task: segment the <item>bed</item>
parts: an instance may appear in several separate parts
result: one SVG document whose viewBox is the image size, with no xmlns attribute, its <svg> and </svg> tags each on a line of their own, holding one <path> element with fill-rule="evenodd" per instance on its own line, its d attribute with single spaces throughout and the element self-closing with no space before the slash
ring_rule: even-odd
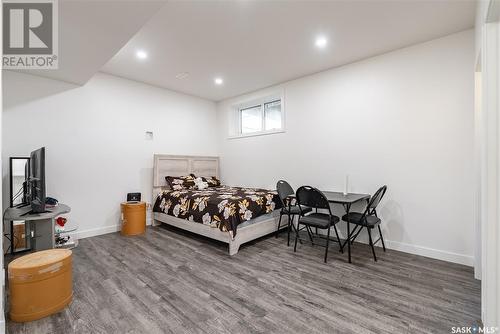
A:
<svg viewBox="0 0 500 334">
<path fill-rule="evenodd" d="M 277 231 L 279 218 L 278 201 L 276 197 L 271 199 L 271 194 L 276 196 L 275 192 L 263 189 L 243 188 L 222 186 L 203 190 L 197 190 L 171 189 L 165 180 L 165 176 L 184 176 L 193 174 L 197 177 L 203 177 L 208 178 L 215 177 L 219 178 L 219 158 L 208 156 L 187 156 L 154 154 L 153 183 L 153 224 L 157 225 L 163 223 L 213 239 L 227 243 L 229 250 L 229 255 L 234 255 L 238 252 L 240 245 Z M 232 219 L 224 219 L 224 210 L 216 218 L 214 205 L 220 205 L 224 201 L 223 205 L 231 204 L 232 199 L 237 213 Z M 188 212 L 186 208 L 186 201 L 191 209 L 194 205 L 213 206 L 211 211 L 203 207 L 204 211 L 200 210 L 200 214 L 196 216 L 196 212 Z M 256 205 L 254 196 L 261 197 L 264 201 L 258 209 Z M 218 202 L 214 202 L 215 197 L 219 197 Z M 281 228 L 287 228 L 284 223 Z"/>
</svg>

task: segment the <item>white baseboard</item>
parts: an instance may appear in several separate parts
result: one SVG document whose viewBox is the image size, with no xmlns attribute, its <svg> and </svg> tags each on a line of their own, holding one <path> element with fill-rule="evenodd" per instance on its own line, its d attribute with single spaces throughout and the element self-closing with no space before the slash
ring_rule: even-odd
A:
<svg viewBox="0 0 500 334">
<path fill-rule="evenodd" d="M 389 249 L 426 257 L 469 266 L 474 266 L 474 257 L 472 256 L 445 251 L 422 246 L 409 244 L 396 241 L 387 240 L 384 238 L 385 245 L 387 249 Z M 362 234 L 356 239 L 356 243 L 368 244 L 367 235 Z M 345 235 L 339 230 L 340 237 L 344 240 Z M 376 247 L 382 248 L 381 242 L 377 242 Z M 378 238 L 378 234 L 375 237 L 376 240 Z M 323 232 L 319 232 L 323 234 Z"/>
<path fill-rule="evenodd" d="M 113 225 L 83 230 L 79 230 L 75 233 L 71 233 L 71 235 L 73 235 L 78 239 L 82 239 L 100 235 L 117 232 L 121 230 L 121 226 L 120 224 L 117 224 Z M 151 219 L 146 220 L 146 225 L 151 225 Z"/>
<path fill-rule="evenodd" d="M 121 225 L 117 224 L 115 225 L 107 226 L 96 228 L 83 230 L 72 233 L 77 239 L 82 239 L 86 238 L 115 232 L 120 231 L 120 226 Z"/>
<path fill-rule="evenodd" d="M 412 254 L 423 256 L 431 258 L 464 265 L 470 266 L 474 266 L 474 260 L 473 256 L 466 255 L 430 248 L 422 246 L 407 244 L 405 243 L 387 240 L 384 240 L 387 248 L 390 249 Z"/>
</svg>

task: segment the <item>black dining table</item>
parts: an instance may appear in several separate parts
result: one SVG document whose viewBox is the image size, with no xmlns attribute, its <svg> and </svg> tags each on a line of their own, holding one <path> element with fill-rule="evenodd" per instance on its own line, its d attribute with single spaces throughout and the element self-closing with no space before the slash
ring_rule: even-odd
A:
<svg viewBox="0 0 500 334">
<path fill-rule="evenodd" d="M 347 193 L 345 196 L 343 192 L 325 191 L 321 191 L 326 197 L 329 203 L 341 204 L 345 210 L 346 214 L 349 214 L 351 205 L 357 202 L 364 200 L 369 201 L 371 194 L 351 193 Z M 350 224 L 351 223 L 347 222 L 347 238 L 346 240 L 348 252 L 348 262 L 351 263 L 351 253 L 350 244 L 351 246 L 350 240 L 351 236 L 350 229 Z M 295 198 L 295 195 L 290 195 L 289 198 Z"/>
</svg>

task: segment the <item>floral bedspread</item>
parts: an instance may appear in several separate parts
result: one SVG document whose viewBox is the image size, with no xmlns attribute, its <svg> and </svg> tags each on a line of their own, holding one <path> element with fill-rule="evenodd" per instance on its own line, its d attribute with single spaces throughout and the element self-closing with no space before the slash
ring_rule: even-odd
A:
<svg viewBox="0 0 500 334">
<path fill-rule="evenodd" d="M 208 225 L 215 228 L 219 228 L 222 231 L 232 231 L 233 236 L 236 235 L 237 226 L 243 222 L 273 211 L 281 206 L 278 196 L 276 191 L 261 189 L 222 186 L 199 190 L 186 189 L 178 190 L 170 190 L 164 191 L 158 195 L 154 206 L 153 211 L 165 213 L 179 218 Z"/>
</svg>

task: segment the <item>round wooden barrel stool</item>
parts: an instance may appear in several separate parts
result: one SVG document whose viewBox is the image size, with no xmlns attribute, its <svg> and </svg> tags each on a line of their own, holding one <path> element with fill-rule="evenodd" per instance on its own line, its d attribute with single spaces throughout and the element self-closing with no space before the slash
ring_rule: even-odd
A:
<svg viewBox="0 0 500 334">
<path fill-rule="evenodd" d="M 71 302 L 73 294 L 72 287 L 72 254 L 71 250 L 63 249 L 52 249 L 37 252 L 21 257 L 11 262 L 8 266 L 8 271 L 10 311 L 10 319 L 15 322 L 24 322 L 36 320 L 58 312 Z"/>
<path fill-rule="evenodd" d="M 121 204 L 121 218 L 122 222 L 121 233 L 123 235 L 130 236 L 137 235 L 145 233 L 146 227 L 146 202 L 125 202 Z"/>
</svg>

